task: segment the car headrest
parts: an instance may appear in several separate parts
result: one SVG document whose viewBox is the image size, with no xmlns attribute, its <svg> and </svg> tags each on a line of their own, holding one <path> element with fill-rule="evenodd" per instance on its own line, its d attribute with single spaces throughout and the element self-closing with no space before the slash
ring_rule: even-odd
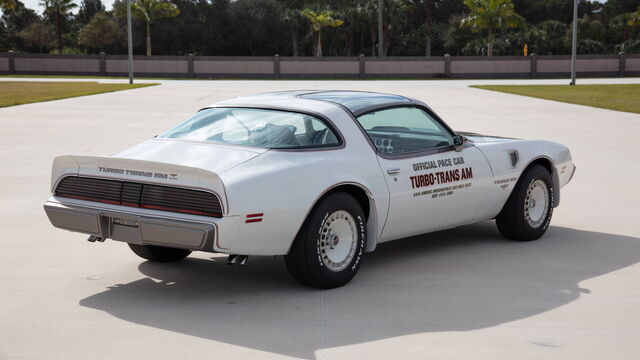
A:
<svg viewBox="0 0 640 360">
<path fill-rule="evenodd" d="M 300 145 L 295 136 L 296 127 L 291 125 L 274 125 L 269 123 L 260 128 L 252 130 L 251 134 L 249 136 L 248 140 L 251 144 L 267 146 L 290 145 Z"/>
</svg>

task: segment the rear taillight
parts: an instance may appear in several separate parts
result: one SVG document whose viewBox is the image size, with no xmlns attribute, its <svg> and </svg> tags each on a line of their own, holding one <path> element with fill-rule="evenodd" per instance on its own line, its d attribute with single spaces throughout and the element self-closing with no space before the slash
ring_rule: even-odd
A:
<svg viewBox="0 0 640 360">
<path fill-rule="evenodd" d="M 83 177 L 71 176 L 63 179 L 59 184 L 54 192 L 55 196 L 119 205 L 190 214 L 217 217 L 222 217 L 222 208 L 218 196 L 208 192 L 167 186 Z"/>
</svg>

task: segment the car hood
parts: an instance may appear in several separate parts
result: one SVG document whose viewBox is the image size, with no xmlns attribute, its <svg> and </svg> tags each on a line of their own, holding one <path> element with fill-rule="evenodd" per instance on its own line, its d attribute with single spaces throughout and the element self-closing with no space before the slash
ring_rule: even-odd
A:
<svg viewBox="0 0 640 360">
<path fill-rule="evenodd" d="M 152 139 L 121 152 L 114 155 L 115 157 L 158 162 L 198 168 L 219 174 L 256 157 L 269 150 L 267 149 L 190 141 L 173 139 Z"/>
</svg>

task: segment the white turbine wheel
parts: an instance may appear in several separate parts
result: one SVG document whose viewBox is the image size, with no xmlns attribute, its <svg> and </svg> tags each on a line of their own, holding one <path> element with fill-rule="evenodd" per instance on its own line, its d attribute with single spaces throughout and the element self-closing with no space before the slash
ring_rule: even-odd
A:
<svg viewBox="0 0 640 360">
<path fill-rule="evenodd" d="M 320 252 L 321 258 L 325 266 L 329 269 L 336 272 L 342 271 L 350 264 L 356 253 L 357 241 L 357 232 L 356 223 L 353 217 L 347 211 L 339 210 L 330 214 L 322 226 L 320 233 Z"/>
<path fill-rule="evenodd" d="M 549 195 L 548 187 L 544 181 L 540 180 L 533 180 L 530 184 L 527 190 L 527 193 L 524 205 L 524 211 L 525 219 L 532 228 L 537 228 L 541 226 L 545 219 L 548 213 Z"/>
</svg>

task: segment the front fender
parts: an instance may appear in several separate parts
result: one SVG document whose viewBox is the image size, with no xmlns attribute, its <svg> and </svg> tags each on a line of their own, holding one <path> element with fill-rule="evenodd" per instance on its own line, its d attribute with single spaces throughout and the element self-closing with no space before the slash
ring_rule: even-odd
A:
<svg viewBox="0 0 640 360">
<path fill-rule="evenodd" d="M 482 142 L 475 144 L 483 153 L 491 165 L 494 176 L 494 188 L 490 197 L 491 201 L 481 212 L 487 219 L 495 217 L 499 213 L 526 169 L 534 163 L 542 163 L 550 169 L 554 187 L 556 191 L 553 206 L 558 207 L 560 200 L 560 188 L 570 181 L 570 176 L 575 167 L 572 162 L 569 150 L 566 146 L 548 141 L 536 140 L 518 140 L 514 139 L 510 141 Z M 517 153 L 517 161 L 513 162 L 513 152 Z"/>
</svg>

